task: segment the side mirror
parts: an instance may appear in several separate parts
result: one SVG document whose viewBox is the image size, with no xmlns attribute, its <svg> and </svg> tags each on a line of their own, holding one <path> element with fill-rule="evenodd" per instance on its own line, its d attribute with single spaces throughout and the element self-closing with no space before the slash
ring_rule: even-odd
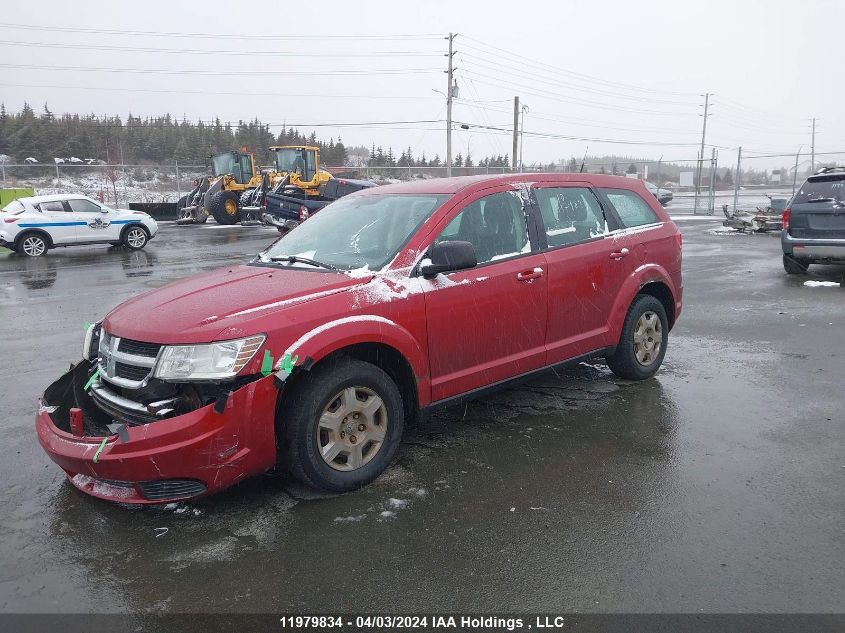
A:
<svg viewBox="0 0 845 633">
<path fill-rule="evenodd" d="M 100 213 L 105 214 L 106 214 L 109 212 L 107 208 L 101 207 L 100 208 Z"/>
<path fill-rule="evenodd" d="M 436 244 L 431 248 L 429 257 L 432 263 L 421 267 L 420 271 L 424 278 L 432 278 L 441 273 L 456 271 L 475 267 L 478 264 L 474 247 L 470 242 L 453 240 L 455 241 L 444 241 Z"/>
</svg>

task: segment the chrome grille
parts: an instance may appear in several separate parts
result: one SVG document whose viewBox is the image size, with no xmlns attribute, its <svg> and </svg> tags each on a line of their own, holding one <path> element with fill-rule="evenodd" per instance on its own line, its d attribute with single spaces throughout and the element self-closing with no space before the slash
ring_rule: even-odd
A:
<svg viewBox="0 0 845 633">
<path fill-rule="evenodd" d="M 114 336 L 103 330 L 100 337 L 98 365 L 102 379 L 118 386 L 131 389 L 136 389 L 144 386 L 149 379 L 156 362 L 161 345 L 135 341 Z"/>
</svg>

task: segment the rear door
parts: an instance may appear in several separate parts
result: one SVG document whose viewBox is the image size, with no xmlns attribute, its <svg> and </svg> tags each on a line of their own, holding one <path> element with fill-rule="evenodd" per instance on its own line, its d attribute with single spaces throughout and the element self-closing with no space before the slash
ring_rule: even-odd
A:
<svg viewBox="0 0 845 633">
<path fill-rule="evenodd" d="M 618 246 L 606 237 L 608 232 L 617 228 L 615 217 L 605 211 L 601 199 L 588 183 L 571 182 L 564 184 L 535 184 L 534 194 L 542 225 L 540 232 L 548 274 L 549 295 L 547 347 L 548 363 L 553 364 L 608 346 L 609 319 L 611 308 L 624 278 L 621 273 L 619 259 L 614 256 Z"/>
<path fill-rule="evenodd" d="M 21 228 L 32 226 L 42 228 L 50 235 L 54 244 L 67 244 L 72 243 L 76 240 L 77 222 L 69 208 L 64 205 L 62 201 L 46 201 L 37 205 L 44 218 L 43 222 L 39 221 L 21 223 Z"/>
<path fill-rule="evenodd" d="M 74 218 L 79 221 L 76 232 L 76 241 L 80 243 L 118 241 L 121 225 L 112 223 L 115 218 L 105 209 L 91 200 L 83 199 L 69 199 L 65 203 L 69 208 Z"/>
<path fill-rule="evenodd" d="M 478 265 L 474 268 L 438 276 L 431 280 L 421 280 L 425 298 L 433 401 L 441 400 L 507 379 L 543 366 L 545 362 L 545 340 L 547 313 L 547 281 L 544 256 L 538 252 L 537 238 L 529 240 L 529 211 L 524 194 L 507 185 L 485 190 L 471 197 L 436 229 L 434 241 L 459 240 L 471 242 L 476 250 Z"/>
</svg>

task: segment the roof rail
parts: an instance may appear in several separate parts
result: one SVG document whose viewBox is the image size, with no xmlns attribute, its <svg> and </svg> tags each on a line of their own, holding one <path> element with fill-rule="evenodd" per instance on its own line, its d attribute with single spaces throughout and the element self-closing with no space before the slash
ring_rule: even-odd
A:
<svg viewBox="0 0 845 633">
<path fill-rule="evenodd" d="M 815 172 L 815 175 L 828 173 L 836 171 L 845 171 L 845 166 L 833 166 L 831 167 L 823 167 Z"/>
</svg>

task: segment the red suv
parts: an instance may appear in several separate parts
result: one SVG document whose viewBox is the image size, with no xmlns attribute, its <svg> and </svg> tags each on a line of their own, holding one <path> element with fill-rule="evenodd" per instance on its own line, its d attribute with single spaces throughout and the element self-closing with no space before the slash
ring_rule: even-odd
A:
<svg viewBox="0 0 845 633">
<path fill-rule="evenodd" d="M 653 376 L 664 358 L 668 334 L 681 310 L 681 235 L 642 182 L 618 177 L 587 174 L 527 174 L 428 180 L 367 189 L 336 201 L 279 240 L 247 264 L 194 276 L 146 293 L 119 306 L 87 331 L 82 360 L 46 390 L 36 418 L 40 443 L 78 489 L 98 497 L 130 503 L 158 503 L 208 494 L 280 465 L 308 484 L 332 491 L 349 491 L 372 481 L 389 465 L 397 450 L 405 423 L 424 412 L 548 367 L 593 357 L 604 357 L 615 374 L 635 381 Z"/>
</svg>

